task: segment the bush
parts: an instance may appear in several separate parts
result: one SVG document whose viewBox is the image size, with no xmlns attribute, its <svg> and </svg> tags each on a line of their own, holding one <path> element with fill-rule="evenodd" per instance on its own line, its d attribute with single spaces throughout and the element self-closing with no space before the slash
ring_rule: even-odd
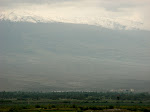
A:
<svg viewBox="0 0 150 112">
<path fill-rule="evenodd" d="M 54 105 L 50 106 L 53 108 L 56 108 L 56 106 Z"/>
<path fill-rule="evenodd" d="M 40 105 L 36 105 L 35 108 L 40 108 Z"/>
<path fill-rule="evenodd" d="M 7 112 L 20 112 L 21 110 L 21 109 L 17 107 L 14 107 L 10 108 L 11 109 Z"/>
<path fill-rule="evenodd" d="M 143 112 L 150 112 L 150 110 L 146 109 L 144 109 Z"/>
<path fill-rule="evenodd" d="M 114 106 L 111 105 L 107 108 L 111 109 L 114 109 Z"/>
<path fill-rule="evenodd" d="M 73 103 L 72 108 L 76 108 L 76 104 L 75 106 Z"/>
</svg>

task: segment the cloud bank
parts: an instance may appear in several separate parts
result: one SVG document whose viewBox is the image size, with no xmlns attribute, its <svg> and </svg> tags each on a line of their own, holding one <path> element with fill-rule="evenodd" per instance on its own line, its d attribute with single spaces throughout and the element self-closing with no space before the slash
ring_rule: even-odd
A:
<svg viewBox="0 0 150 112">
<path fill-rule="evenodd" d="M 37 17 L 40 22 L 49 22 L 51 21 L 68 23 L 83 24 L 98 25 L 109 28 L 114 28 L 123 29 L 121 28 L 130 29 L 134 28 L 139 29 L 150 30 L 150 21 L 149 23 L 150 16 L 149 11 L 150 9 L 149 4 L 150 6 L 150 1 L 148 0 L 125 0 L 127 1 L 119 0 L 88 0 L 0 0 L 0 17 L 5 16 L 2 18 L 8 19 L 14 21 L 18 21 L 21 19 L 19 18 L 24 18 L 28 16 L 30 16 L 30 20 L 24 19 L 24 21 L 36 22 L 34 20 L 34 18 L 37 22 Z M 14 13 L 13 17 L 11 16 L 12 12 Z M 121 25 L 121 27 L 119 26 L 117 25 Z"/>
</svg>

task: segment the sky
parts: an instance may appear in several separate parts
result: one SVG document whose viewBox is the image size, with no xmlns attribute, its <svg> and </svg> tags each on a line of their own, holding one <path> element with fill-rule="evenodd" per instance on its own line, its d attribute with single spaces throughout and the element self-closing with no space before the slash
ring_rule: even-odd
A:
<svg viewBox="0 0 150 112">
<path fill-rule="evenodd" d="M 0 13 L 5 13 L 5 15 L 9 14 L 9 13 L 13 12 L 20 17 L 25 16 L 32 16 L 41 18 L 45 22 L 52 21 L 68 23 L 82 24 L 99 25 L 108 28 L 114 28 L 114 25 L 111 23 L 119 24 L 126 27 L 126 29 L 136 28 L 139 29 L 150 30 L 150 21 L 149 23 L 150 17 L 150 12 L 149 14 L 150 6 L 150 1 L 148 0 L 0 0 Z M 11 17 L 8 19 L 12 19 Z"/>
</svg>

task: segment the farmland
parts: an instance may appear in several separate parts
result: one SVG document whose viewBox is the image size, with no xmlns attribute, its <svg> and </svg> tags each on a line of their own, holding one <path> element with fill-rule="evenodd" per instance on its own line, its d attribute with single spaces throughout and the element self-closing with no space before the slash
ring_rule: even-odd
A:
<svg viewBox="0 0 150 112">
<path fill-rule="evenodd" d="M 107 92 L 50 92 L 46 93 L 40 92 L 0 92 L 0 112 L 61 112 L 84 112 L 82 111 L 89 112 L 108 112 L 106 111 L 113 112 L 149 112 L 150 110 L 150 94 L 148 93 L 127 93 Z"/>
</svg>

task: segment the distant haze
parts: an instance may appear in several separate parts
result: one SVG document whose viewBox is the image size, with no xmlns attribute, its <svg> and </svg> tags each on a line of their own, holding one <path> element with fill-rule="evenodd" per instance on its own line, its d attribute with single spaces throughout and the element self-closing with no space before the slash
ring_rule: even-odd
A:
<svg viewBox="0 0 150 112">
<path fill-rule="evenodd" d="M 58 23 L 48 23 L 50 24 L 42 23 L 35 24 L 33 23 L 15 23 L 7 21 L 1 21 L 0 24 L 0 73 L 0 90 L 8 90 L 41 91 L 64 90 L 96 90 L 116 88 L 132 88 L 138 90 L 149 90 L 150 80 L 150 36 L 150 31 L 143 31 L 133 30 L 129 31 L 121 30 L 111 30 L 100 27 L 85 25 L 64 24 Z"/>
</svg>

